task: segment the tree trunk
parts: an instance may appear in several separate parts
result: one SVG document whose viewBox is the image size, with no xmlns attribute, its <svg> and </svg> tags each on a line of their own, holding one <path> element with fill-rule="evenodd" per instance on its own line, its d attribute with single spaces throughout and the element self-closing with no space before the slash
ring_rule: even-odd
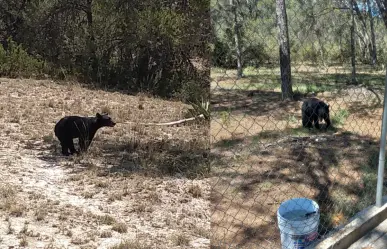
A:
<svg viewBox="0 0 387 249">
<path fill-rule="evenodd" d="M 369 50 L 368 52 L 369 46 L 369 38 L 366 32 L 368 31 L 366 29 L 360 30 L 360 29 L 355 17 L 354 21 L 355 33 L 355 35 L 358 39 L 358 45 L 360 50 L 361 56 L 361 61 L 365 61 L 364 62 L 368 60 L 367 54 L 369 54 Z M 356 45 L 355 43 L 355 47 L 356 49 Z"/>
<path fill-rule="evenodd" d="M 376 44 L 374 25 L 374 21 L 373 19 L 371 7 L 370 0 L 367 0 L 368 12 L 368 13 L 370 20 L 371 38 L 371 47 L 372 45 L 371 52 L 371 65 L 373 66 L 375 65 L 377 61 Z"/>
<path fill-rule="evenodd" d="M 232 11 L 234 18 L 234 38 L 236 51 L 237 61 L 237 79 L 239 79 L 243 77 L 242 58 L 241 53 L 241 49 L 240 40 L 241 42 L 240 35 L 240 28 L 238 20 L 237 6 L 234 2 L 234 0 L 230 0 L 230 4 L 232 9 Z"/>
<path fill-rule="evenodd" d="M 279 49 L 280 61 L 281 79 L 281 83 L 282 99 L 293 99 L 293 94 L 291 78 L 291 67 L 289 39 L 287 19 L 285 0 L 276 0 L 276 7 L 277 23 L 279 31 Z"/>
<path fill-rule="evenodd" d="M 380 12 L 383 18 L 384 23 L 387 29 L 387 8 L 386 10 L 387 4 L 387 0 L 382 1 L 380 0 L 375 0 L 378 6 Z"/>
<path fill-rule="evenodd" d="M 321 37 L 321 32 L 318 30 L 316 30 L 315 33 L 318 41 L 320 54 L 323 66 L 326 68 L 327 68 L 327 66 L 325 58 L 325 50 Z"/>
<path fill-rule="evenodd" d="M 350 11 L 351 11 L 351 17 L 352 21 L 351 30 L 351 57 L 352 73 L 351 82 L 352 84 L 356 84 L 356 64 L 355 55 L 356 57 L 355 50 L 355 20 L 353 11 L 354 1 L 355 0 L 352 0 L 351 4 L 352 3 Z"/>
<path fill-rule="evenodd" d="M 92 4 L 93 0 L 87 0 L 86 12 L 88 29 L 89 34 L 88 35 L 88 47 L 90 55 L 90 62 L 92 70 L 92 76 L 94 80 L 97 75 L 98 67 L 98 63 L 96 55 L 96 47 L 93 26 L 93 25 Z"/>
</svg>

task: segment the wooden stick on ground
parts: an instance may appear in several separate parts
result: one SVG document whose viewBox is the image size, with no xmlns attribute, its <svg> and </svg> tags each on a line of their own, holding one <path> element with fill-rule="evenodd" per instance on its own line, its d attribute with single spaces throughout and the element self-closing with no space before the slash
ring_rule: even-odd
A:
<svg viewBox="0 0 387 249">
<path fill-rule="evenodd" d="M 122 122 L 122 124 L 137 124 L 147 126 L 168 126 L 183 123 L 185 122 L 194 120 L 198 118 L 204 118 L 204 116 L 205 115 L 201 114 L 195 117 L 184 119 L 176 121 L 164 123 L 145 123 L 127 122 Z"/>
</svg>

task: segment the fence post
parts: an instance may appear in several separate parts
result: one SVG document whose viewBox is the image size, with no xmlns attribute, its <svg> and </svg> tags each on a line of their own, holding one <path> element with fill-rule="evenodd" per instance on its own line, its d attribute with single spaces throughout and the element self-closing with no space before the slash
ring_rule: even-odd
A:
<svg viewBox="0 0 387 249">
<path fill-rule="evenodd" d="M 387 121 L 387 64 L 386 66 L 385 86 L 384 97 L 384 101 L 383 114 L 382 125 L 380 141 L 379 163 L 378 168 L 377 185 L 376 202 L 376 206 L 381 208 L 382 204 L 383 188 L 383 184 L 385 160 L 385 149 L 386 143 Z"/>
</svg>

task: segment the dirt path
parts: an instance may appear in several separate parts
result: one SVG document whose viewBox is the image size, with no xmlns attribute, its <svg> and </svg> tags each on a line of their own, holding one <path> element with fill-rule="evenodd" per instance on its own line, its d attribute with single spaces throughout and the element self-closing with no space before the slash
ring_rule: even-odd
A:
<svg viewBox="0 0 387 249">
<path fill-rule="evenodd" d="M 173 214 L 182 222 L 187 222 L 182 226 L 193 227 L 201 219 L 199 214 L 196 221 L 183 213 L 196 212 L 195 208 L 180 204 L 186 208 L 181 209 L 177 206 L 173 210 L 173 204 L 189 202 L 186 198 L 183 202 L 178 196 L 163 200 L 163 194 L 159 195 L 159 202 L 170 202 L 170 210 L 147 210 L 148 206 L 138 206 L 133 202 L 114 201 L 109 204 L 106 200 L 106 195 L 102 193 L 95 194 L 92 198 L 80 195 L 82 193 L 79 182 L 69 180 L 69 176 L 74 175 L 73 170 L 69 167 L 63 167 L 62 163 L 49 162 L 38 158 L 40 154 L 32 150 L 18 149 L 7 142 L 7 146 L 0 149 L 0 162 L 3 168 L 0 174 L 0 182 L 5 194 L 7 187 L 17 188 L 16 201 L 18 207 L 10 207 L 11 217 L 0 212 L 2 219 L 10 222 L 1 222 L 0 231 L 1 248 L 8 248 L 20 245 L 24 234 L 28 244 L 27 248 L 46 248 L 50 245 L 67 248 L 81 248 L 78 244 L 82 244 L 88 248 L 109 248 L 124 240 L 134 241 L 142 237 L 146 242 L 145 235 L 152 234 L 154 238 L 148 241 L 149 248 L 168 248 L 166 239 L 179 230 L 164 226 L 167 217 L 173 220 Z M 129 224 L 128 231 L 122 234 L 113 231 L 110 238 L 101 238 L 103 231 L 108 229 L 109 225 L 101 221 L 101 217 L 107 217 L 124 223 Z M 186 180 L 172 179 L 158 181 L 159 193 L 166 192 L 165 189 L 172 186 L 177 187 L 170 192 L 180 192 L 178 188 L 184 187 Z M 184 243 L 191 248 L 209 248 L 209 239 L 197 237 L 187 242 L 174 241 L 176 248 L 185 248 L 178 243 Z M 46 217 L 41 220 L 36 220 L 40 208 Z M 21 209 L 22 215 L 12 215 L 12 209 Z M 148 215 L 138 216 L 138 212 L 153 213 L 152 218 Z M 201 228 L 205 234 L 206 227 L 197 227 L 195 231 L 200 233 Z M 132 196 L 140 189 L 133 189 L 127 194 Z M 201 200 L 193 200 L 202 205 Z M 154 241 L 161 243 L 157 246 Z M 101 232 L 95 234 L 96 230 Z M 204 214 L 207 210 L 202 210 Z M 78 231 L 81 235 L 77 235 Z"/>
<path fill-rule="evenodd" d="M 7 162 L 12 162 L 12 169 L 10 169 L 0 172 L 0 180 L 4 183 L 21 186 L 23 191 L 26 192 L 42 193 L 45 198 L 55 201 L 59 201 L 65 204 L 69 204 L 80 208 L 86 212 L 89 211 L 98 214 L 102 214 L 98 208 L 101 204 L 97 199 L 89 199 L 87 200 L 74 194 L 75 191 L 74 186 L 65 183 L 66 176 L 71 173 L 71 169 L 65 169 L 51 162 L 48 162 L 35 157 L 32 151 L 26 150 L 18 150 L 7 148 L 1 148 L 0 153 L 1 157 L 0 161 L 7 166 Z"/>
</svg>

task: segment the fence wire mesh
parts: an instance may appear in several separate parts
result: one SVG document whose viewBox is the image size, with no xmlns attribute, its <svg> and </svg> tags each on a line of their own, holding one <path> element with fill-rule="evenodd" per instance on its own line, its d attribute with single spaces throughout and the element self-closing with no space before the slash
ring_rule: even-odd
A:
<svg viewBox="0 0 387 249">
<path fill-rule="evenodd" d="M 384 78 L 383 63 L 386 57 L 386 31 L 375 1 L 280 1 L 212 0 L 211 4 L 214 45 L 211 78 L 211 103 L 212 107 L 211 136 L 212 151 L 215 156 L 212 167 L 214 179 L 212 183 L 212 248 L 281 248 L 281 240 L 277 222 L 277 210 L 282 202 L 295 197 L 305 197 L 317 202 L 320 209 L 320 219 L 317 239 L 321 240 L 341 226 L 347 224 L 355 214 L 366 207 L 375 203 L 378 151 L 383 100 Z M 331 126 L 309 129 L 302 126 L 302 103 L 312 98 L 317 98 L 329 105 Z"/>
</svg>

